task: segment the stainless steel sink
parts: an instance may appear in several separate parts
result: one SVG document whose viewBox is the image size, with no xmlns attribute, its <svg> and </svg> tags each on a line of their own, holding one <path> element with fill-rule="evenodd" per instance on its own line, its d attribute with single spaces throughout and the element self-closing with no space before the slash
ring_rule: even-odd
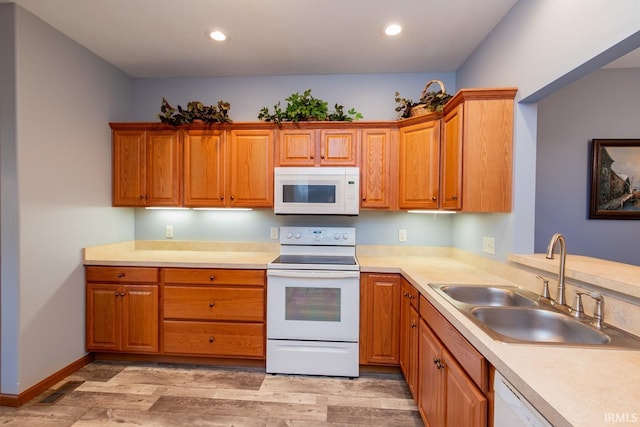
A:
<svg viewBox="0 0 640 427">
<path fill-rule="evenodd" d="M 478 286 L 454 285 L 446 285 L 439 287 L 440 291 L 447 295 L 452 299 L 462 303 L 478 306 L 534 306 L 538 304 L 535 301 L 518 293 L 516 287 Z"/>
<path fill-rule="evenodd" d="M 429 284 L 433 289 L 490 336 L 496 340 L 510 343 L 556 345 L 602 348 L 640 349 L 640 338 L 608 325 L 602 329 L 593 328 L 587 319 L 578 320 L 568 313 L 557 310 L 548 300 L 540 298 L 536 293 L 514 286 L 489 285 Z"/>
<path fill-rule="evenodd" d="M 506 307 L 478 307 L 471 310 L 471 314 L 495 333 L 502 335 L 502 341 L 512 340 L 533 342 L 587 344 L 607 344 L 611 342 L 610 337 L 605 333 L 580 322 L 565 314 L 544 309 L 535 308 L 531 309 L 514 309 Z"/>
</svg>

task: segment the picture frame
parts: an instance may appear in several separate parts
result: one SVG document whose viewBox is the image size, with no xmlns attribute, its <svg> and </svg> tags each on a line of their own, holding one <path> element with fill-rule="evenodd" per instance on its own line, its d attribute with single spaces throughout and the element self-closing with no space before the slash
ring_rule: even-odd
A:
<svg viewBox="0 0 640 427">
<path fill-rule="evenodd" d="M 590 206 L 589 219 L 640 219 L 640 139 L 592 139 L 592 156 Z"/>
</svg>

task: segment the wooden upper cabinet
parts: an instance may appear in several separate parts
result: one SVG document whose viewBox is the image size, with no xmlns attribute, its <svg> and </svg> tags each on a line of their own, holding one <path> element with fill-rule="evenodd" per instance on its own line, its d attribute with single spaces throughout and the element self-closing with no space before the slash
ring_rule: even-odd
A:
<svg viewBox="0 0 640 427">
<path fill-rule="evenodd" d="M 113 128 L 113 206 L 129 206 L 133 207 L 152 206 L 179 206 L 181 202 L 181 174 L 182 166 L 181 147 L 177 131 L 173 130 L 137 129 L 126 127 L 122 129 Z"/>
<path fill-rule="evenodd" d="M 278 149 L 278 166 L 314 166 L 316 161 L 315 158 L 316 154 L 315 145 L 315 130 L 309 129 L 284 129 L 280 131 Z"/>
<path fill-rule="evenodd" d="M 305 128 L 286 128 L 279 131 L 277 151 L 277 166 L 358 166 L 359 150 L 358 129 L 333 128 L 329 129 Z"/>
<path fill-rule="evenodd" d="M 513 124 L 515 88 L 504 89 L 467 89 L 459 91 L 445 107 L 444 119 L 442 187 L 444 194 L 441 208 L 460 209 L 464 212 L 511 212 L 512 202 Z"/>
<path fill-rule="evenodd" d="M 225 203 L 225 132 L 221 131 L 187 130 L 182 133 L 184 148 L 184 206 L 191 207 L 223 207 Z"/>
<path fill-rule="evenodd" d="M 399 133 L 399 172 L 398 205 L 400 209 L 437 209 L 439 196 L 440 152 L 440 135 L 441 119 L 433 120 L 422 123 L 400 128 Z"/>
<path fill-rule="evenodd" d="M 391 170 L 392 168 L 392 153 L 396 152 L 392 148 L 392 133 L 390 129 L 379 128 L 381 129 L 362 129 L 362 147 L 361 166 L 360 170 L 361 176 L 361 208 L 390 209 L 392 206 L 391 202 L 396 193 L 393 190 L 393 186 Z"/>
<path fill-rule="evenodd" d="M 228 150 L 228 173 L 229 183 L 228 187 L 229 200 L 226 204 L 231 207 L 273 207 L 273 171 L 274 163 L 273 159 L 274 145 L 273 130 L 231 130 Z"/>
<path fill-rule="evenodd" d="M 358 162 L 358 153 L 359 149 L 358 138 L 358 131 L 355 129 L 324 129 L 320 131 L 320 159 L 319 161 L 321 166 L 357 166 Z"/>
</svg>

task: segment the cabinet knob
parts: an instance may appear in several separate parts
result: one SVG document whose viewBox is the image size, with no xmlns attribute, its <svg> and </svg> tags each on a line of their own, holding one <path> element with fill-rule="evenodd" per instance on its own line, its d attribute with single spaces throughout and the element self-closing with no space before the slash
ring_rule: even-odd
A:
<svg viewBox="0 0 640 427">
<path fill-rule="evenodd" d="M 215 280 L 215 275 L 211 275 L 209 279 L 211 281 Z"/>
<path fill-rule="evenodd" d="M 366 196 L 361 198 L 363 199 L 361 200 L 366 201 Z"/>
<path fill-rule="evenodd" d="M 416 323 L 412 322 L 410 326 L 411 328 L 415 328 L 417 326 Z"/>
<path fill-rule="evenodd" d="M 235 198 L 233 195 L 229 198 L 232 200 L 236 199 Z"/>
<path fill-rule="evenodd" d="M 455 194 L 453 197 L 452 195 L 452 200 L 457 200 L 458 198 L 457 194 L 456 196 Z"/>
<path fill-rule="evenodd" d="M 211 343 L 215 342 L 214 341 L 214 337 L 209 337 L 209 340 L 207 340 Z"/>
<path fill-rule="evenodd" d="M 437 201 L 437 196 L 432 196 L 432 201 Z"/>
<path fill-rule="evenodd" d="M 118 278 L 121 278 L 125 276 L 125 273 L 122 272 L 118 272 L 117 275 Z"/>
<path fill-rule="evenodd" d="M 323 153 L 321 156 L 321 159 L 324 159 L 325 157 Z"/>
<path fill-rule="evenodd" d="M 436 365 L 437 369 L 441 369 L 445 367 L 442 363 L 441 359 L 437 358 L 434 358 L 434 364 Z"/>
<path fill-rule="evenodd" d="M 314 155 L 310 155 L 310 159 L 314 159 Z"/>
<path fill-rule="evenodd" d="M 214 307 L 215 303 L 216 302 L 211 301 L 210 303 L 209 301 L 209 306 L 210 308 Z"/>
<path fill-rule="evenodd" d="M 408 297 L 409 294 L 407 292 L 403 292 L 403 296 L 406 297 Z"/>
<path fill-rule="evenodd" d="M 141 200 L 146 198 L 146 196 L 144 195 L 140 195 L 139 197 Z"/>
<path fill-rule="evenodd" d="M 224 196 L 222 194 L 220 197 L 220 200 L 224 200 Z"/>
</svg>

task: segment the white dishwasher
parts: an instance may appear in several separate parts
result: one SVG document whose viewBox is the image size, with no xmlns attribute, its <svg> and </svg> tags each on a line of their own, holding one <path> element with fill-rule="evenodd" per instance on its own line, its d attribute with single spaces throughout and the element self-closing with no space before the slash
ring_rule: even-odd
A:
<svg viewBox="0 0 640 427">
<path fill-rule="evenodd" d="M 494 382 L 494 427 L 553 427 L 504 377 L 497 371 L 495 371 Z"/>
</svg>

